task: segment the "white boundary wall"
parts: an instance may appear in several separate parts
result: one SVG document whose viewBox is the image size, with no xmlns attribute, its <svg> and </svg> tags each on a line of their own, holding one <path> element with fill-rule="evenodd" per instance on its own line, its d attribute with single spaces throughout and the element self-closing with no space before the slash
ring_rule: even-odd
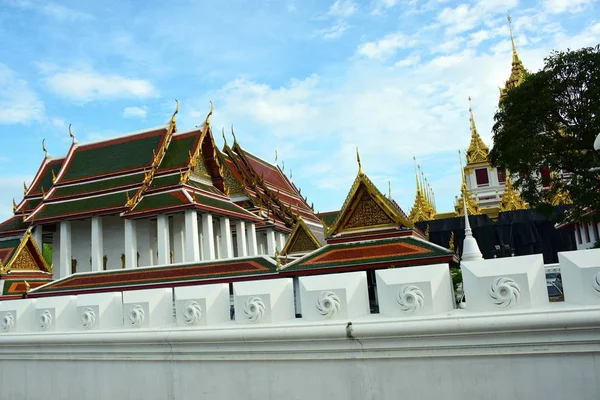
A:
<svg viewBox="0 0 600 400">
<path fill-rule="evenodd" d="M 303 318 L 294 318 L 294 286 L 289 279 L 234 283 L 236 320 L 229 319 L 229 296 L 226 284 L 87 295 L 5 301 L 0 304 L 0 399 L 399 399 L 600 399 L 600 249 L 560 254 L 566 302 L 552 304 L 538 295 L 545 282 L 542 263 L 534 256 L 464 263 L 466 309 L 453 309 L 447 265 L 407 268 L 378 271 L 378 298 L 386 313 L 365 315 L 367 306 L 365 273 L 360 272 L 300 278 L 296 296 L 300 296 Z M 567 293 L 577 291 L 575 298 Z"/>
</svg>

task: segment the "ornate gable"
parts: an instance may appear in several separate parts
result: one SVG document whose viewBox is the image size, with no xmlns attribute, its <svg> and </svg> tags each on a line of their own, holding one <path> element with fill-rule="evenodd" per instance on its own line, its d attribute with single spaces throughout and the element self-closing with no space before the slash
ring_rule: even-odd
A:
<svg viewBox="0 0 600 400">
<path fill-rule="evenodd" d="M 364 173 L 360 170 L 356 179 L 337 218 L 328 231 L 326 235 L 331 236 L 346 231 L 384 227 L 411 227 L 412 223 L 377 189 Z"/>
<path fill-rule="evenodd" d="M 321 247 L 322 245 L 313 232 L 308 227 L 300 217 L 295 227 L 290 236 L 282 252 L 282 255 L 305 253 L 313 251 Z"/>
<path fill-rule="evenodd" d="M 51 268 L 46 262 L 37 246 L 32 239 L 30 231 L 28 231 L 19 244 L 8 261 L 5 266 L 2 266 L 0 261 L 0 273 L 5 273 L 12 270 L 51 272 Z"/>
</svg>

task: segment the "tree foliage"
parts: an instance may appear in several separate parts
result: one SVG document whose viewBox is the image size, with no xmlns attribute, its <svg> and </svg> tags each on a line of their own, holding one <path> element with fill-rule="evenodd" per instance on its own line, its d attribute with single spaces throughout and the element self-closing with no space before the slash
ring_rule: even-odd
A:
<svg viewBox="0 0 600 400">
<path fill-rule="evenodd" d="M 557 194 L 567 191 L 574 204 L 570 214 L 572 220 L 579 220 L 590 211 L 600 211 L 600 171 L 591 172 L 590 169 L 600 167 L 600 155 L 593 150 L 593 143 L 600 130 L 600 46 L 573 51 L 556 51 L 546 58 L 544 68 L 536 73 L 528 74 L 521 84 L 508 92 L 502 100 L 495 116 L 494 135 L 494 146 L 490 154 L 490 160 L 494 166 L 508 169 L 514 178 L 514 184 L 521 191 L 522 197 L 534 207 L 547 210 Z M 540 172 L 543 166 L 554 172 L 548 182 L 543 181 Z M 543 183 L 550 188 L 543 189 Z"/>
</svg>

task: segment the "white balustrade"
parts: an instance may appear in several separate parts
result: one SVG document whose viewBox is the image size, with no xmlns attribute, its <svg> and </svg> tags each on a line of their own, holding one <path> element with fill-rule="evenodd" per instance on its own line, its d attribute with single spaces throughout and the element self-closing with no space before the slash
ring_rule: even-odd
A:
<svg viewBox="0 0 600 400">
<path fill-rule="evenodd" d="M 467 309 L 475 311 L 503 311 L 544 307 L 549 303 L 542 254 L 526 256 L 463 262 L 461 266 Z"/>
<path fill-rule="evenodd" d="M 302 317 L 308 320 L 344 320 L 361 317 L 369 314 L 369 301 L 366 275 L 364 271 L 346 273 L 300 277 L 299 282 Z"/>
<path fill-rule="evenodd" d="M 135 329 L 161 327 L 172 325 L 173 321 L 173 300 L 172 289 L 168 288 L 164 289 L 153 289 L 130 291 L 123 292 L 123 323 L 125 327 Z"/>
<path fill-rule="evenodd" d="M 35 312 L 34 329 L 43 332 L 66 331 L 75 329 L 77 325 L 75 321 L 77 301 L 77 296 L 61 296 L 57 297 L 43 297 L 35 300 Z"/>
<path fill-rule="evenodd" d="M 15 300 L 5 301 L 0 302 L 0 333 L 4 333 L 29 332 L 33 331 L 34 325 L 34 321 L 33 317 L 35 310 L 35 299 L 19 299 Z"/>
<path fill-rule="evenodd" d="M 230 321 L 229 284 L 212 284 L 210 285 L 179 287 L 175 287 L 175 298 L 177 326 L 190 328 L 209 325 L 214 325 Z"/>
<path fill-rule="evenodd" d="M 406 317 L 421 315 L 431 315 L 445 313 L 454 309 L 454 302 L 451 275 L 447 264 L 431 265 L 380 270 L 376 271 L 376 277 L 380 314 L 387 316 Z"/>
<path fill-rule="evenodd" d="M 294 302 L 293 283 L 291 278 L 285 278 L 281 279 L 276 279 L 259 281 L 237 282 L 233 284 L 234 294 L 235 320 L 239 323 L 264 323 L 284 321 L 294 319 L 295 315 L 294 308 Z"/>
<path fill-rule="evenodd" d="M 96 293 L 92 294 L 84 294 L 77 296 L 77 301 L 76 320 L 74 325 L 83 330 L 103 330 L 119 328 L 123 327 L 123 306 L 121 293 Z"/>
<path fill-rule="evenodd" d="M 600 249 L 591 249 L 587 250 L 575 251 L 559 253 L 560 270 L 564 292 L 565 302 L 567 303 L 587 305 L 596 305 L 600 304 Z"/>
</svg>

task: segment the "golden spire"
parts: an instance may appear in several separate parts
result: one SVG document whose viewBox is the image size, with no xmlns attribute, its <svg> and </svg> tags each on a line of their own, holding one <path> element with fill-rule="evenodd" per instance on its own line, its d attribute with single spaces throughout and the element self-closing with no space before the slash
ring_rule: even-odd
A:
<svg viewBox="0 0 600 400">
<path fill-rule="evenodd" d="M 364 175 L 364 174 L 361 163 L 359 152 L 358 146 L 357 145 L 356 150 L 357 161 L 359 168 L 359 175 Z"/>
<path fill-rule="evenodd" d="M 512 51 L 512 64 L 511 73 L 508 79 L 505 84 L 505 88 L 500 90 L 500 100 L 504 97 L 508 91 L 521 84 L 525 76 L 525 69 L 519 57 L 517 52 L 512 29 L 512 21 L 510 15 L 508 15 L 508 19 L 510 35 L 511 39 Z"/>
<path fill-rule="evenodd" d="M 478 162 L 487 162 L 487 158 L 489 153 L 489 148 L 485 144 L 481 138 L 478 132 L 476 127 L 472 110 L 471 97 L 469 97 L 469 119 L 470 123 L 471 139 L 469 147 L 466 152 L 467 160 L 467 164 Z"/>
<path fill-rule="evenodd" d="M 466 181 L 466 177 L 462 163 L 462 157 L 461 152 L 462 151 L 458 150 L 461 169 L 462 182 L 460 191 L 461 193 L 460 197 L 456 196 L 455 211 L 456 215 L 460 216 L 464 215 L 463 206 L 463 202 L 465 203 L 468 210 L 469 214 L 473 215 L 482 214 L 477 203 L 471 194 L 468 188 Z"/>
<path fill-rule="evenodd" d="M 500 211 L 511 211 L 523 209 L 527 209 L 528 207 L 527 203 L 523 201 L 521 197 L 517 191 L 512 184 L 510 176 L 506 176 L 505 187 L 502 197 L 500 207 Z"/>
<path fill-rule="evenodd" d="M 410 221 L 414 223 L 431 220 L 435 217 L 435 212 L 427 193 L 427 187 L 424 181 L 424 175 L 420 169 L 420 165 L 417 164 L 415 156 L 413 158 L 415 171 L 416 189 L 415 201 L 409 215 Z"/>
<path fill-rule="evenodd" d="M 212 116 L 214 108 L 213 102 L 212 101 L 208 101 L 210 102 L 210 110 L 206 117 L 205 122 L 205 126 L 208 126 L 210 123 L 210 117 Z"/>
</svg>

